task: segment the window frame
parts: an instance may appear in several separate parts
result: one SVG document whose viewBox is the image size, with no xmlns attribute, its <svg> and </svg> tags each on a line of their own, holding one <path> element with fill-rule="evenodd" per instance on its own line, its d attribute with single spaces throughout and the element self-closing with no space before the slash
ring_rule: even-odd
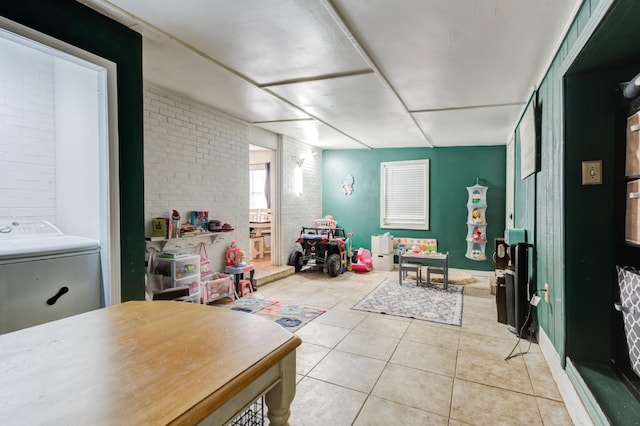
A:
<svg viewBox="0 0 640 426">
<path fill-rule="evenodd" d="M 265 163 L 259 163 L 257 164 L 250 164 L 250 169 L 249 173 L 250 173 L 249 183 L 250 189 L 249 188 L 250 198 L 249 202 L 250 208 L 259 209 L 257 208 L 266 209 L 267 207 L 266 200 L 266 196 L 264 190 L 264 183 L 262 191 L 253 191 L 253 177 L 251 176 L 253 172 L 265 172 Z M 262 194 L 264 199 L 264 205 L 256 206 L 252 205 L 252 201 L 254 200 L 254 195 L 258 194 Z M 266 181 L 266 175 L 265 178 Z"/>
<path fill-rule="evenodd" d="M 429 177 L 430 159 L 421 159 L 419 160 L 411 160 L 384 162 L 380 162 L 380 228 L 389 229 L 429 230 L 429 206 L 430 208 L 429 197 L 430 193 L 429 188 L 430 181 Z M 393 209 L 391 213 L 397 216 L 388 220 L 389 210 L 388 206 L 390 193 L 394 192 L 396 197 L 406 197 L 406 201 L 401 205 L 416 208 L 415 197 L 415 191 L 409 196 L 406 187 L 399 181 L 399 176 L 408 172 L 414 173 L 417 172 L 421 175 L 413 180 L 409 186 L 423 182 L 423 189 L 418 188 L 423 198 L 422 206 L 418 206 L 416 214 L 412 216 L 402 217 L 402 215 L 398 215 L 398 208 Z M 389 178 L 394 179 L 390 174 L 395 174 L 395 182 L 389 182 Z M 419 219 L 415 219 L 419 213 Z"/>
</svg>

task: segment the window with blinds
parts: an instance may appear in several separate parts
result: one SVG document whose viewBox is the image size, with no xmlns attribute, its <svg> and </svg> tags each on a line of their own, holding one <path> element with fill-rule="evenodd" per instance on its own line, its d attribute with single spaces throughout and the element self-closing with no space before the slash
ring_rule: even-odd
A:
<svg viewBox="0 0 640 426">
<path fill-rule="evenodd" d="M 380 227 L 385 228 L 429 230 L 429 159 L 419 160 L 387 162 L 381 163 L 380 176 L 380 197 L 381 201 L 380 212 Z"/>
</svg>

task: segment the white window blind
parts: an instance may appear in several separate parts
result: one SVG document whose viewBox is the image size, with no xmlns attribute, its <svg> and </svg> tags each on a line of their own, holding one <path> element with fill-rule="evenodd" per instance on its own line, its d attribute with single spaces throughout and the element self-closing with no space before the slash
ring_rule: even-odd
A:
<svg viewBox="0 0 640 426">
<path fill-rule="evenodd" d="M 425 230 L 429 229 L 429 159 L 420 160 L 387 162 L 381 163 L 380 177 L 381 185 L 380 193 L 381 195 L 380 228 L 415 229 Z"/>
</svg>

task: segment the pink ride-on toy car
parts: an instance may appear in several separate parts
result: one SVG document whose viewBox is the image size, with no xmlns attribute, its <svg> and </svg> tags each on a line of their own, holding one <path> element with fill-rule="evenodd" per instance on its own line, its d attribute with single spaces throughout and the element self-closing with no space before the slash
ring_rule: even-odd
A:
<svg viewBox="0 0 640 426">
<path fill-rule="evenodd" d="M 357 262 L 351 265 L 352 270 L 356 272 L 368 272 L 373 269 L 371 252 L 368 250 L 361 247 L 357 252 Z"/>
</svg>

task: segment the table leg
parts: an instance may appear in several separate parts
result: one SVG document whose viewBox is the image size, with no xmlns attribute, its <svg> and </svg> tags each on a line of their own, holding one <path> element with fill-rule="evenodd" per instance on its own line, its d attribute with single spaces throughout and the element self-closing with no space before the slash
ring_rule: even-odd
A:
<svg viewBox="0 0 640 426">
<path fill-rule="evenodd" d="M 274 387 L 265 394 L 265 402 L 268 408 L 267 415 L 271 426 L 289 426 L 288 420 L 290 415 L 290 405 L 294 398 L 296 385 L 296 354 L 294 350 L 280 362 L 280 366 L 282 374 L 281 381 Z"/>
<path fill-rule="evenodd" d="M 448 287 L 448 259 L 446 259 L 444 264 L 443 273 L 443 288 L 446 290 Z"/>
<path fill-rule="evenodd" d="M 239 298 L 240 294 L 240 282 L 243 276 L 243 273 L 239 273 L 241 274 L 234 274 L 235 278 L 235 287 L 236 293 L 238 296 Z"/>
<path fill-rule="evenodd" d="M 401 266 L 402 264 L 402 257 L 401 254 L 398 258 L 399 262 L 399 281 L 398 279 L 399 284 L 402 284 L 402 270 Z"/>
</svg>

